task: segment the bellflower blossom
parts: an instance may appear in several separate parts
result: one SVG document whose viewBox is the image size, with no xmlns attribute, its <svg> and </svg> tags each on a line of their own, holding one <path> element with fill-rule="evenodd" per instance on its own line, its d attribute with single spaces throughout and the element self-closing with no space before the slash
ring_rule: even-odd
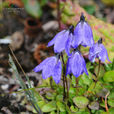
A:
<svg viewBox="0 0 114 114">
<path fill-rule="evenodd" d="M 79 51 L 75 51 L 77 52 L 72 52 L 72 56 L 69 57 L 67 62 L 66 75 L 71 74 L 71 73 L 76 77 L 78 77 L 84 73 L 84 72 L 88 75 L 87 69 L 86 68 L 86 64 L 84 59 L 80 53 Z"/>
<path fill-rule="evenodd" d="M 74 27 L 72 26 L 70 26 L 68 30 L 63 30 L 56 35 L 48 44 L 48 48 L 49 47 L 53 45 L 54 45 L 54 52 L 57 53 L 61 53 L 64 49 L 69 56 L 70 53 L 70 49 L 71 43 L 73 39 L 74 35 L 73 37 L 73 31 Z"/>
<path fill-rule="evenodd" d="M 95 58 L 99 58 L 102 62 L 105 62 L 106 58 L 109 62 L 111 62 L 108 57 L 108 54 L 106 49 L 102 43 L 102 38 L 98 40 L 98 42 L 93 45 L 89 50 L 89 60 L 92 62 L 96 61 L 95 60 Z"/>
<path fill-rule="evenodd" d="M 94 43 L 93 37 L 92 30 L 88 23 L 85 21 L 85 18 L 82 12 L 80 19 L 80 20 L 74 30 L 74 34 L 75 40 L 73 40 L 73 44 L 72 44 L 74 48 L 76 48 L 80 45 L 83 45 L 84 47 L 89 46 L 91 47 Z"/>
<path fill-rule="evenodd" d="M 35 72 L 39 72 L 42 71 L 42 77 L 43 79 L 47 79 L 48 77 L 52 76 L 53 79 L 56 83 L 57 84 L 60 82 L 61 78 L 62 67 L 60 59 L 56 58 L 58 57 L 53 56 L 51 57 L 46 58 L 42 63 L 41 63 L 33 69 Z"/>
</svg>

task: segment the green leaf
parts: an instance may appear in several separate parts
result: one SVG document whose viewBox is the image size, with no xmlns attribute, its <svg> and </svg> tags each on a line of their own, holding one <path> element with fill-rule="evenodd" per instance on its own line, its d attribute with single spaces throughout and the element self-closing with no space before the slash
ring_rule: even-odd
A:
<svg viewBox="0 0 114 114">
<path fill-rule="evenodd" d="M 104 76 L 105 71 L 103 65 L 100 64 L 100 69 L 99 69 L 99 65 L 96 66 L 94 70 L 95 74 L 97 75 L 97 79 L 99 79 Z M 98 72 L 99 71 L 99 74 Z"/>
<path fill-rule="evenodd" d="M 95 6 L 93 5 L 88 5 L 84 6 L 84 8 L 89 14 L 93 14 L 95 11 Z"/>
<path fill-rule="evenodd" d="M 43 106 L 46 104 L 45 101 L 39 101 L 38 104 L 41 109 L 42 107 Z"/>
<path fill-rule="evenodd" d="M 54 99 L 55 97 L 56 96 L 52 93 L 48 92 L 46 94 L 46 98 L 50 100 Z"/>
<path fill-rule="evenodd" d="M 58 101 L 57 104 L 58 109 L 62 112 L 66 111 L 65 105 L 61 102 Z"/>
<path fill-rule="evenodd" d="M 79 81 L 79 82 L 82 81 L 82 83 L 86 85 L 90 85 L 92 82 L 92 77 L 90 72 L 88 72 L 89 74 L 89 76 L 88 76 L 84 73 L 81 77 Z"/>
<path fill-rule="evenodd" d="M 26 11 L 32 16 L 37 18 L 41 17 L 42 13 L 42 11 L 39 3 L 38 0 L 23 0 L 24 6 Z"/>
<path fill-rule="evenodd" d="M 114 69 L 113 71 L 109 71 L 105 73 L 103 78 L 105 82 L 114 82 Z"/>
<path fill-rule="evenodd" d="M 84 108 L 88 105 L 89 101 L 86 97 L 80 96 L 76 97 L 75 98 L 74 96 L 73 101 L 77 107 L 82 108 Z"/>
<path fill-rule="evenodd" d="M 49 1 L 47 0 L 39 0 L 41 6 L 47 5 L 45 4 Z"/>
<path fill-rule="evenodd" d="M 102 90 L 102 84 L 99 80 L 96 84 L 95 88 L 95 92 L 98 93 Z"/>
<path fill-rule="evenodd" d="M 114 107 L 114 99 L 109 99 L 108 102 L 108 104 L 112 107 Z"/>
<path fill-rule="evenodd" d="M 108 95 L 108 99 L 114 99 L 114 91 L 111 91 L 109 97 Z"/>
<path fill-rule="evenodd" d="M 70 87 L 69 91 L 70 97 L 71 98 L 73 98 L 76 94 L 76 88 Z"/>
<path fill-rule="evenodd" d="M 94 91 L 93 91 L 95 87 L 95 82 L 91 83 L 91 84 L 88 89 L 88 91 L 94 93 Z"/>
<path fill-rule="evenodd" d="M 97 110 L 95 114 L 101 114 L 106 113 L 102 110 L 98 110 L 98 112 Z"/>
<path fill-rule="evenodd" d="M 57 95 L 56 100 L 57 101 L 63 101 L 63 95 Z"/>
<path fill-rule="evenodd" d="M 70 108 L 71 112 L 77 112 L 78 110 L 78 108 L 73 106 L 73 104 Z"/>
<path fill-rule="evenodd" d="M 114 108 L 110 108 L 109 111 L 110 114 L 114 114 Z"/>
<path fill-rule="evenodd" d="M 57 102 L 54 101 L 50 102 L 46 104 L 42 107 L 42 111 L 45 112 L 50 112 L 56 110 L 56 103 Z"/>
<path fill-rule="evenodd" d="M 65 112 L 60 112 L 60 114 L 67 114 L 66 110 Z"/>
<path fill-rule="evenodd" d="M 56 114 L 55 111 L 53 111 L 49 114 Z"/>
</svg>

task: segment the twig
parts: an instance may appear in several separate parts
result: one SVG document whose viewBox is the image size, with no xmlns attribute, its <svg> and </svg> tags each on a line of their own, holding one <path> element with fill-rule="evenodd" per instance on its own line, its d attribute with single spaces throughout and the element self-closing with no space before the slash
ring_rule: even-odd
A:
<svg viewBox="0 0 114 114">
<path fill-rule="evenodd" d="M 108 114 L 108 109 L 107 102 L 107 98 L 110 92 L 108 92 L 105 97 L 105 108 Z"/>
</svg>

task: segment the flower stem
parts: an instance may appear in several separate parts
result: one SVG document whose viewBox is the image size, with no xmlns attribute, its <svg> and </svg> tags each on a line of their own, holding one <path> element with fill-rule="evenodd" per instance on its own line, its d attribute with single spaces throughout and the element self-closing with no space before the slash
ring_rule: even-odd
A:
<svg viewBox="0 0 114 114">
<path fill-rule="evenodd" d="M 67 77 L 64 75 L 66 74 L 65 71 L 65 64 L 62 52 L 61 55 L 61 56 L 63 64 L 63 74 L 64 78 L 63 76 L 63 81 L 66 81 L 63 83 L 67 85 L 65 86 L 67 89 L 67 99 L 69 97 L 69 93 L 68 84 Z M 66 93 L 65 96 L 66 98 Z M 64 90 L 65 90 L 65 89 L 64 88 Z"/>
<path fill-rule="evenodd" d="M 98 66 L 99 64 L 98 68 L 97 77 L 98 78 L 100 71 L 100 65 L 101 61 L 99 60 Z"/>
<path fill-rule="evenodd" d="M 65 75 L 65 79 L 67 91 L 67 99 L 69 97 L 69 93 L 68 82 L 67 77 Z"/>
<path fill-rule="evenodd" d="M 51 89 L 54 89 L 52 83 L 53 81 L 51 76 L 50 79 L 50 83 Z"/>
<path fill-rule="evenodd" d="M 64 101 L 66 97 L 65 86 L 65 65 L 63 57 L 63 56 L 62 52 L 61 55 L 63 66 L 63 101 Z"/>
</svg>

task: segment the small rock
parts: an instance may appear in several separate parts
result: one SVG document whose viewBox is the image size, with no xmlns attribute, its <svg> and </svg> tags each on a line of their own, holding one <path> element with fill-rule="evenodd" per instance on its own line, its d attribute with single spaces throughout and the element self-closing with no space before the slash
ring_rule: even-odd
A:
<svg viewBox="0 0 114 114">
<path fill-rule="evenodd" d="M 4 84 L 6 85 L 1 85 L 1 87 L 3 90 L 7 90 L 9 86 L 8 84 Z"/>
<path fill-rule="evenodd" d="M 52 30 L 54 30 L 58 28 L 58 22 L 56 21 L 50 21 L 48 22 L 42 26 L 42 27 L 45 32 L 51 29 Z"/>
<path fill-rule="evenodd" d="M 106 94 L 109 92 L 108 89 L 104 88 L 98 93 L 96 94 L 99 96 L 105 98 Z"/>
<path fill-rule="evenodd" d="M 21 48 L 22 45 L 24 41 L 24 38 L 22 32 L 15 32 L 11 37 L 11 39 L 12 41 L 10 45 L 13 51 L 17 50 L 17 49 Z"/>
</svg>

